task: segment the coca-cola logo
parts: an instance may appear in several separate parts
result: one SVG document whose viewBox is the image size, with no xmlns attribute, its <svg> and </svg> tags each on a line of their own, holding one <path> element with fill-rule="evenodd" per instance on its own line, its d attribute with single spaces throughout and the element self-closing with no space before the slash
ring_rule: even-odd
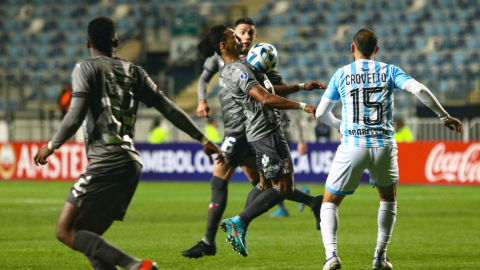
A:
<svg viewBox="0 0 480 270">
<path fill-rule="evenodd" d="M 448 182 L 471 183 L 480 183 L 480 162 L 479 158 L 480 154 L 480 143 L 473 143 L 464 151 L 450 152 L 446 151 L 446 146 L 444 143 L 440 143 L 435 145 L 428 156 L 425 168 L 425 175 L 428 181 L 435 182 L 444 180 Z"/>
</svg>

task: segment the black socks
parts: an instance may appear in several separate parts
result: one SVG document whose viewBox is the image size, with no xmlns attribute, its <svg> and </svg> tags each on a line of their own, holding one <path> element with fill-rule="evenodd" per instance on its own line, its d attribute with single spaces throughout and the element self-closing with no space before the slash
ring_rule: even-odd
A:
<svg viewBox="0 0 480 270">
<path fill-rule="evenodd" d="M 89 259 L 94 259 L 99 261 L 105 266 L 120 266 L 127 269 L 136 259 L 125 253 L 124 252 L 108 243 L 103 237 L 94 233 L 87 231 L 82 230 L 77 232 L 73 240 L 72 249 L 76 250 L 85 254 Z"/>
<path fill-rule="evenodd" d="M 211 245 L 215 245 L 215 238 L 219 224 L 226 207 L 228 194 L 228 182 L 218 177 L 213 176 L 211 180 L 211 188 L 212 190 L 211 201 L 209 206 L 207 222 L 207 227 L 205 235 L 203 239 L 202 239 L 206 244 Z"/>
<path fill-rule="evenodd" d="M 313 196 L 302 191 L 302 190 L 295 188 L 294 191 L 290 197 L 286 198 L 288 200 L 297 202 L 302 203 L 309 206 L 310 208 L 314 208 L 316 206 L 317 202 L 317 201 L 316 197 Z"/>
<path fill-rule="evenodd" d="M 266 212 L 280 202 L 284 200 L 283 194 L 276 188 L 271 188 L 260 193 L 253 202 L 242 212 L 238 215 L 243 223 L 244 225 L 249 223 L 255 218 Z"/>
</svg>

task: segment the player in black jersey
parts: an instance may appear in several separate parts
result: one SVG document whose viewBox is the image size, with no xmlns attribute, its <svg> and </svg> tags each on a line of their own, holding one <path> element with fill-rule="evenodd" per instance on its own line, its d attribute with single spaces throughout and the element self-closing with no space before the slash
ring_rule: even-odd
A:
<svg viewBox="0 0 480 270">
<path fill-rule="evenodd" d="M 87 44 L 92 58 L 80 61 L 76 65 L 72 75 L 72 83 L 73 89 L 71 107 L 63 120 L 60 128 L 48 145 L 42 147 L 34 157 L 36 165 L 46 165 L 48 157 L 76 132 L 83 122 L 87 155 L 90 162 L 85 173 L 81 175 L 71 190 L 63 207 L 57 226 L 56 237 L 63 243 L 69 247 L 85 254 L 95 270 L 116 270 L 119 266 L 128 270 L 146 270 L 159 269 L 154 261 L 137 259 L 123 252 L 107 242 L 102 236 L 115 220 L 123 220 L 127 208 L 135 191 L 140 177 L 142 164 L 138 153 L 133 146 L 134 126 L 139 102 L 155 108 L 177 127 L 203 144 L 204 150 L 213 164 L 212 154 L 218 153 L 217 162 L 225 162 L 220 148 L 209 141 L 182 110 L 165 97 L 142 68 L 115 56 L 115 52 L 118 42 L 113 21 L 105 17 L 100 17 L 91 21 L 88 26 L 88 39 Z"/>
<path fill-rule="evenodd" d="M 206 36 L 200 43 L 198 47 L 200 54 L 206 58 L 215 54 L 221 55 L 225 64 L 222 74 L 224 85 L 234 102 L 232 109 L 242 108 L 244 115 L 238 114 L 237 118 L 244 118 L 246 139 L 254 149 L 256 155 L 255 159 L 260 178 L 259 188 L 255 188 L 249 193 L 244 211 L 236 217 L 222 221 L 222 227 L 230 233 L 228 239 L 233 244 L 235 249 L 244 256 L 248 255 L 246 251 L 246 237 L 245 232 L 249 223 L 255 218 L 269 210 L 273 206 L 287 198 L 296 201 L 309 196 L 311 200 L 307 204 L 311 202 L 317 217 L 320 204 L 317 199 L 293 188 L 293 165 L 289 149 L 281 128 L 281 121 L 280 112 L 276 109 L 300 109 L 308 113 L 314 111 L 313 106 L 287 100 L 280 97 L 299 91 L 299 85 L 286 86 L 282 85 L 273 85 L 265 74 L 261 72 L 254 66 L 249 64 L 247 60 L 241 59 L 242 45 L 241 39 L 237 36 L 233 30 L 224 25 L 218 25 L 211 28 Z M 326 88 L 323 84 L 316 82 L 318 88 Z"/>
<path fill-rule="evenodd" d="M 264 190 L 258 185 L 260 178 L 255 161 L 255 152 L 248 142 L 245 130 L 245 124 L 246 118 L 242 108 L 236 105 L 231 95 L 226 88 L 221 74 L 224 66 L 224 61 L 219 54 L 215 53 L 205 60 L 204 69 L 198 83 L 198 94 L 199 100 L 197 114 L 201 117 L 209 117 L 209 108 L 206 102 L 206 94 L 209 82 L 216 73 L 220 73 L 219 86 L 219 96 L 222 112 L 225 134 L 222 149 L 226 157 L 226 164 L 215 164 L 211 185 L 212 193 L 208 211 L 207 226 L 205 234 L 201 241 L 191 248 L 182 252 L 183 257 L 198 258 L 208 255 L 215 255 L 216 251 L 215 238 L 218 226 L 226 207 L 228 192 L 228 183 L 237 167 L 241 168 L 254 187 L 251 195 L 247 199 L 247 204 L 251 202 L 253 198 Z M 254 22 L 249 17 L 238 19 L 235 25 L 235 30 L 241 40 L 241 57 L 246 56 L 250 48 L 256 41 L 257 34 Z M 304 203 L 314 210 L 318 230 L 319 228 L 319 211 L 321 203 L 321 197 L 314 197 L 295 188 L 295 201 Z M 278 71 L 274 69 L 266 74 L 273 85 L 287 85 Z M 320 83 L 315 81 L 303 84 L 306 91 L 322 88 Z M 282 125 L 289 120 L 284 116 Z M 300 149 L 305 149 L 302 144 Z M 297 111 L 291 114 L 296 115 Z M 294 86 L 298 91 L 298 86 Z"/>
</svg>

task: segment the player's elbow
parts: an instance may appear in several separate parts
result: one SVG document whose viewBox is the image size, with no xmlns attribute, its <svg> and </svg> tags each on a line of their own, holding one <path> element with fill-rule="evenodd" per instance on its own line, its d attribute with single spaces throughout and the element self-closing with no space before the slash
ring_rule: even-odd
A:
<svg viewBox="0 0 480 270">
<path fill-rule="evenodd" d="M 268 95 L 262 95 L 257 99 L 263 106 L 267 106 L 271 105 L 271 99 L 269 97 L 271 96 L 267 94 Z"/>
<path fill-rule="evenodd" d="M 324 122 L 325 114 L 317 110 L 316 114 L 315 115 L 317 119 L 317 121 L 319 121 Z"/>
</svg>

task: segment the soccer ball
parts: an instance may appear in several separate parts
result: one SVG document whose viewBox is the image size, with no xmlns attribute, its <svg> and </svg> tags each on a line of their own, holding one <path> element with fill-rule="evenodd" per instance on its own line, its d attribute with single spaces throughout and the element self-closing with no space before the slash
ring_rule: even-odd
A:
<svg viewBox="0 0 480 270">
<path fill-rule="evenodd" d="M 278 54 L 274 46 L 268 43 L 259 43 L 249 50 L 247 57 L 248 62 L 253 65 L 260 69 L 264 74 L 272 70 L 277 66 L 278 60 Z"/>
</svg>

